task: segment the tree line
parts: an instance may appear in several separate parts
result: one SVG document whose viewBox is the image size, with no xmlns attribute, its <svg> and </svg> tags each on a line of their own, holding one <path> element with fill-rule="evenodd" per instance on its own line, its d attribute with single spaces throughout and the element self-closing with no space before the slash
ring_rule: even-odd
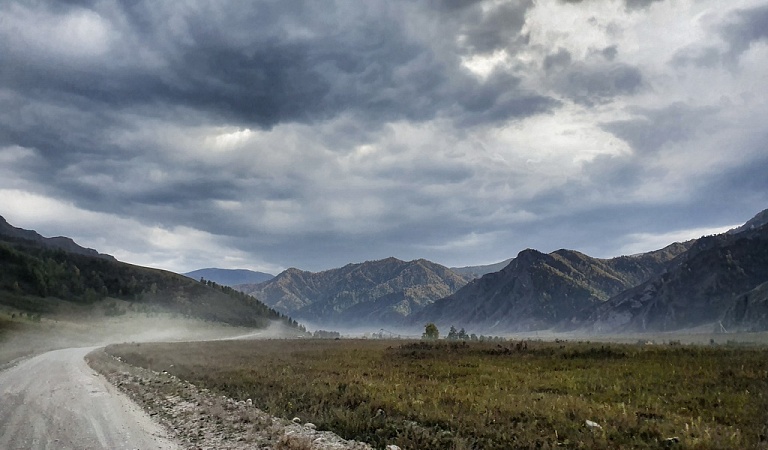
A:
<svg viewBox="0 0 768 450">
<path fill-rule="evenodd" d="M 505 338 L 498 336 L 492 336 L 478 335 L 474 333 L 468 334 L 463 327 L 459 331 L 453 326 L 451 326 L 448 333 L 445 338 L 445 339 L 453 341 L 466 341 L 489 342 L 501 342 L 506 340 Z M 429 323 L 425 325 L 425 331 L 422 335 L 422 340 L 436 340 L 440 339 L 440 333 L 438 327 L 433 323 Z"/>
</svg>

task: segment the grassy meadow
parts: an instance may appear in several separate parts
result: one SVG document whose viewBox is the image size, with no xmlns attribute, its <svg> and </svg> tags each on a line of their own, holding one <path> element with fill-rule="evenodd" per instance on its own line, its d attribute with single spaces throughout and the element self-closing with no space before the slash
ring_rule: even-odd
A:
<svg viewBox="0 0 768 450">
<path fill-rule="evenodd" d="M 166 371 L 221 394 L 241 400 L 251 398 L 255 404 L 274 415 L 290 418 L 295 416 L 347 438 L 369 442 L 378 449 L 393 443 L 404 449 L 452 449 L 581 448 L 585 449 L 650 448 L 710 449 L 715 448 L 768 448 L 768 351 L 763 347 L 611 344 L 600 343 L 530 342 L 483 343 L 356 340 L 273 340 L 151 344 L 124 344 L 107 347 L 107 351 L 133 365 Z M 600 426 L 587 426 L 587 419 Z"/>
</svg>

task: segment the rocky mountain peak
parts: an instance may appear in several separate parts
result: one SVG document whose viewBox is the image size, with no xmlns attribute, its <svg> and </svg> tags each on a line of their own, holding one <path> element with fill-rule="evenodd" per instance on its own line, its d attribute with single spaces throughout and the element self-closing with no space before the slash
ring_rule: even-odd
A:
<svg viewBox="0 0 768 450">
<path fill-rule="evenodd" d="M 736 234 L 748 231 L 755 230 L 764 226 L 768 223 L 768 209 L 762 211 L 756 215 L 751 219 L 741 226 L 728 231 L 727 234 Z"/>
<path fill-rule="evenodd" d="M 467 279 L 438 264 L 422 259 L 407 262 L 393 257 L 347 265 L 342 267 L 314 273 L 289 269 L 268 282 L 253 286 L 240 286 L 244 291 L 252 294 L 274 308 L 298 318 L 316 322 L 351 325 L 363 321 L 367 324 L 376 323 L 389 326 L 392 320 L 399 320 L 437 299 L 450 295 L 466 283 Z"/>
</svg>

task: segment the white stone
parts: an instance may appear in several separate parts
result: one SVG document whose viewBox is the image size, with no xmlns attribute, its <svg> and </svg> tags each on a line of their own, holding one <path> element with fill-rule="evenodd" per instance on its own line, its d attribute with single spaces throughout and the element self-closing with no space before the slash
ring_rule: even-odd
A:
<svg viewBox="0 0 768 450">
<path fill-rule="evenodd" d="M 602 426 L 595 422 L 590 420 L 586 420 L 585 423 L 587 427 L 593 429 L 597 429 L 601 430 L 603 429 Z"/>
</svg>

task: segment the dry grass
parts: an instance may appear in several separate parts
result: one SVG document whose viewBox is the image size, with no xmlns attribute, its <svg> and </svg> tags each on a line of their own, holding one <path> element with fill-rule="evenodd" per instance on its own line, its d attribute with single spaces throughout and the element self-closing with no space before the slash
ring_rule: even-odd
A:
<svg viewBox="0 0 768 450">
<path fill-rule="evenodd" d="M 729 346 L 652 346 L 578 343 L 529 343 L 525 349 L 514 344 L 353 341 L 308 341 L 267 341 L 124 345 L 107 348 L 131 364 L 170 372 L 189 381 L 239 399 L 252 398 L 257 405 L 280 417 L 298 416 L 350 439 L 366 441 L 379 448 L 394 443 L 405 449 L 616 448 L 661 448 L 670 445 L 680 448 L 768 448 L 768 356 L 765 349 Z M 599 423 L 602 429 L 586 426 L 587 419 Z M 665 441 L 673 436 L 679 438 L 679 443 Z"/>
</svg>

